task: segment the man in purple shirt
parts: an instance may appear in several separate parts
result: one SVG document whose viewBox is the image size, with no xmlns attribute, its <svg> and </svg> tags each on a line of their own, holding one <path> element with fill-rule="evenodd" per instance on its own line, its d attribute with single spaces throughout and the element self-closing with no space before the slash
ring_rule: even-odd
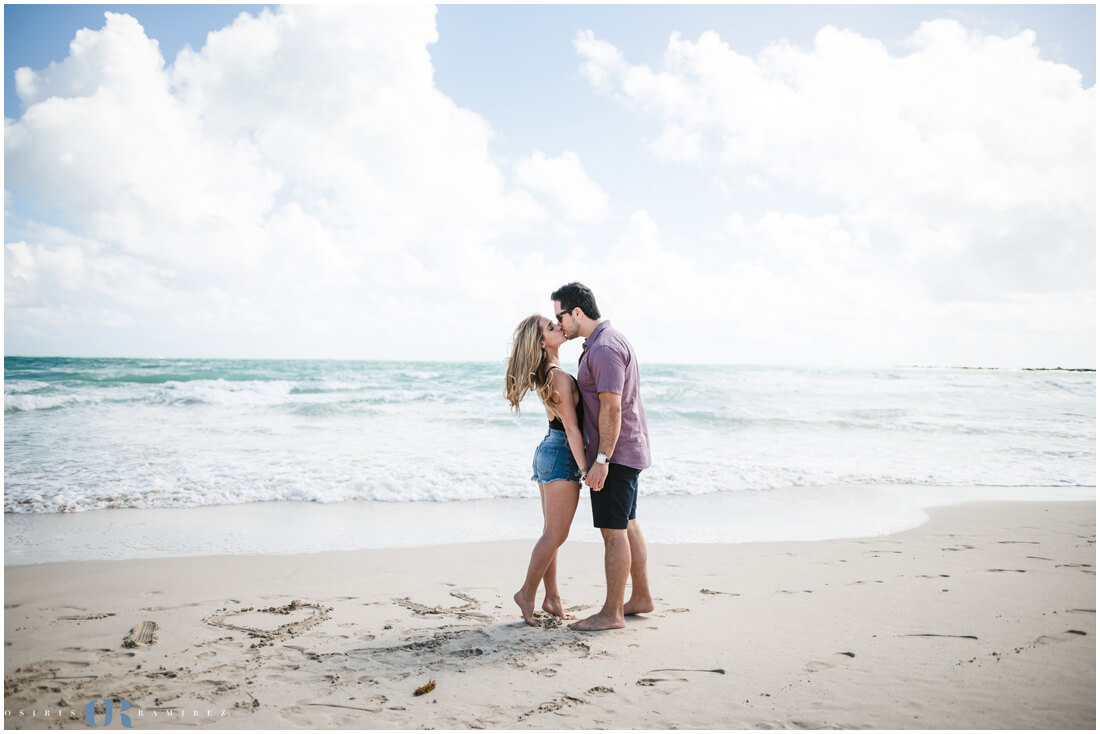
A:
<svg viewBox="0 0 1100 734">
<path fill-rule="evenodd" d="M 577 379 L 584 406 L 583 432 L 588 470 L 585 481 L 589 485 L 594 525 L 601 529 L 605 546 L 606 600 L 600 612 L 570 625 L 577 630 L 598 630 L 625 627 L 625 616 L 653 611 L 654 605 L 648 584 L 645 541 L 636 517 L 639 473 L 650 466 L 648 431 L 639 390 L 639 368 L 633 349 L 627 340 L 600 316 L 592 291 L 582 284 L 575 282 L 561 287 L 551 295 L 557 320 L 567 338 L 585 337 Z M 628 575 L 632 582 L 631 596 L 623 603 Z"/>
</svg>

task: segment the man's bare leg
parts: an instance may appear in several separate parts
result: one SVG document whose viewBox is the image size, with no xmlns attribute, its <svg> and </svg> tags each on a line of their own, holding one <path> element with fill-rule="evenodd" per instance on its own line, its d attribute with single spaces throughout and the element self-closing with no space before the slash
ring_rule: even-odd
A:
<svg viewBox="0 0 1100 734">
<path fill-rule="evenodd" d="M 628 521 L 627 533 L 631 555 L 631 563 L 630 574 L 632 586 L 631 597 L 623 604 L 624 615 L 631 615 L 652 612 L 655 607 L 649 586 L 647 570 L 647 547 L 640 526 L 635 519 Z"/>
<path fill-rule="evenodd" d="M 627 529 L 601 529 L 605 545 L 605 573 L 607 584 L 607 592 L 604 605 L 600 612 L 570 626 L 575 630 L 588 631 L 623 628 L 625 624 L 623 605 L 626 584 L 631 568 L 631 549 Z"/>
</svg>

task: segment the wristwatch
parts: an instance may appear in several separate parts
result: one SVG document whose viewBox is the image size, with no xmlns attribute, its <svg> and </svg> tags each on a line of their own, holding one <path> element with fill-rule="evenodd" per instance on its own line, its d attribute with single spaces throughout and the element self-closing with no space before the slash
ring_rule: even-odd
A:
<svg viewBox="0 0 1100 734">
<path fill-rule="evenodd" d="M 609 463 L 609 458 L 602 452 L 597 455 L 596 460 L 595 458 L 596 463 L 605 464 Z"/>
</svg>

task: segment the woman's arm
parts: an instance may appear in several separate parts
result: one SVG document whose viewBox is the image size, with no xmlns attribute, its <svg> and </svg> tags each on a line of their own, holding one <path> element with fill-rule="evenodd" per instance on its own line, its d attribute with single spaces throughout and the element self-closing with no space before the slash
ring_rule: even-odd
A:
<svg viewBox="0 0 1100 734">
<path fill-rule="evenodd" d="M 554 371 L 553 378 L 554 394 L 558 401 L 554 404 L 553 409 L 562 421 L 573 456 L 582 472 L 587 472 L 587 465 L 584 448 L 582 430 L 579 424 L 576 411 L 575 401 L 576 395 L 574 382 L 570 376 L 560 369 Z"/>
</svg>

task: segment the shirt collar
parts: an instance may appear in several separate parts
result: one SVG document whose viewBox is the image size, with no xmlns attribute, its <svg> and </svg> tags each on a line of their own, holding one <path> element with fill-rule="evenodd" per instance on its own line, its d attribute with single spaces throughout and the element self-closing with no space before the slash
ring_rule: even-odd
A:
<svg viewBox="0 0 1100 734">
<path fill-rule="evenodd" d="M 591 335 L 587 338 L 583 344 L 581 357 L 582 359 L 587 349 L 596 342 L 606 327 L 610 327 L 610 321 L 605 319 L 595 328 Z"/>
</svg>

